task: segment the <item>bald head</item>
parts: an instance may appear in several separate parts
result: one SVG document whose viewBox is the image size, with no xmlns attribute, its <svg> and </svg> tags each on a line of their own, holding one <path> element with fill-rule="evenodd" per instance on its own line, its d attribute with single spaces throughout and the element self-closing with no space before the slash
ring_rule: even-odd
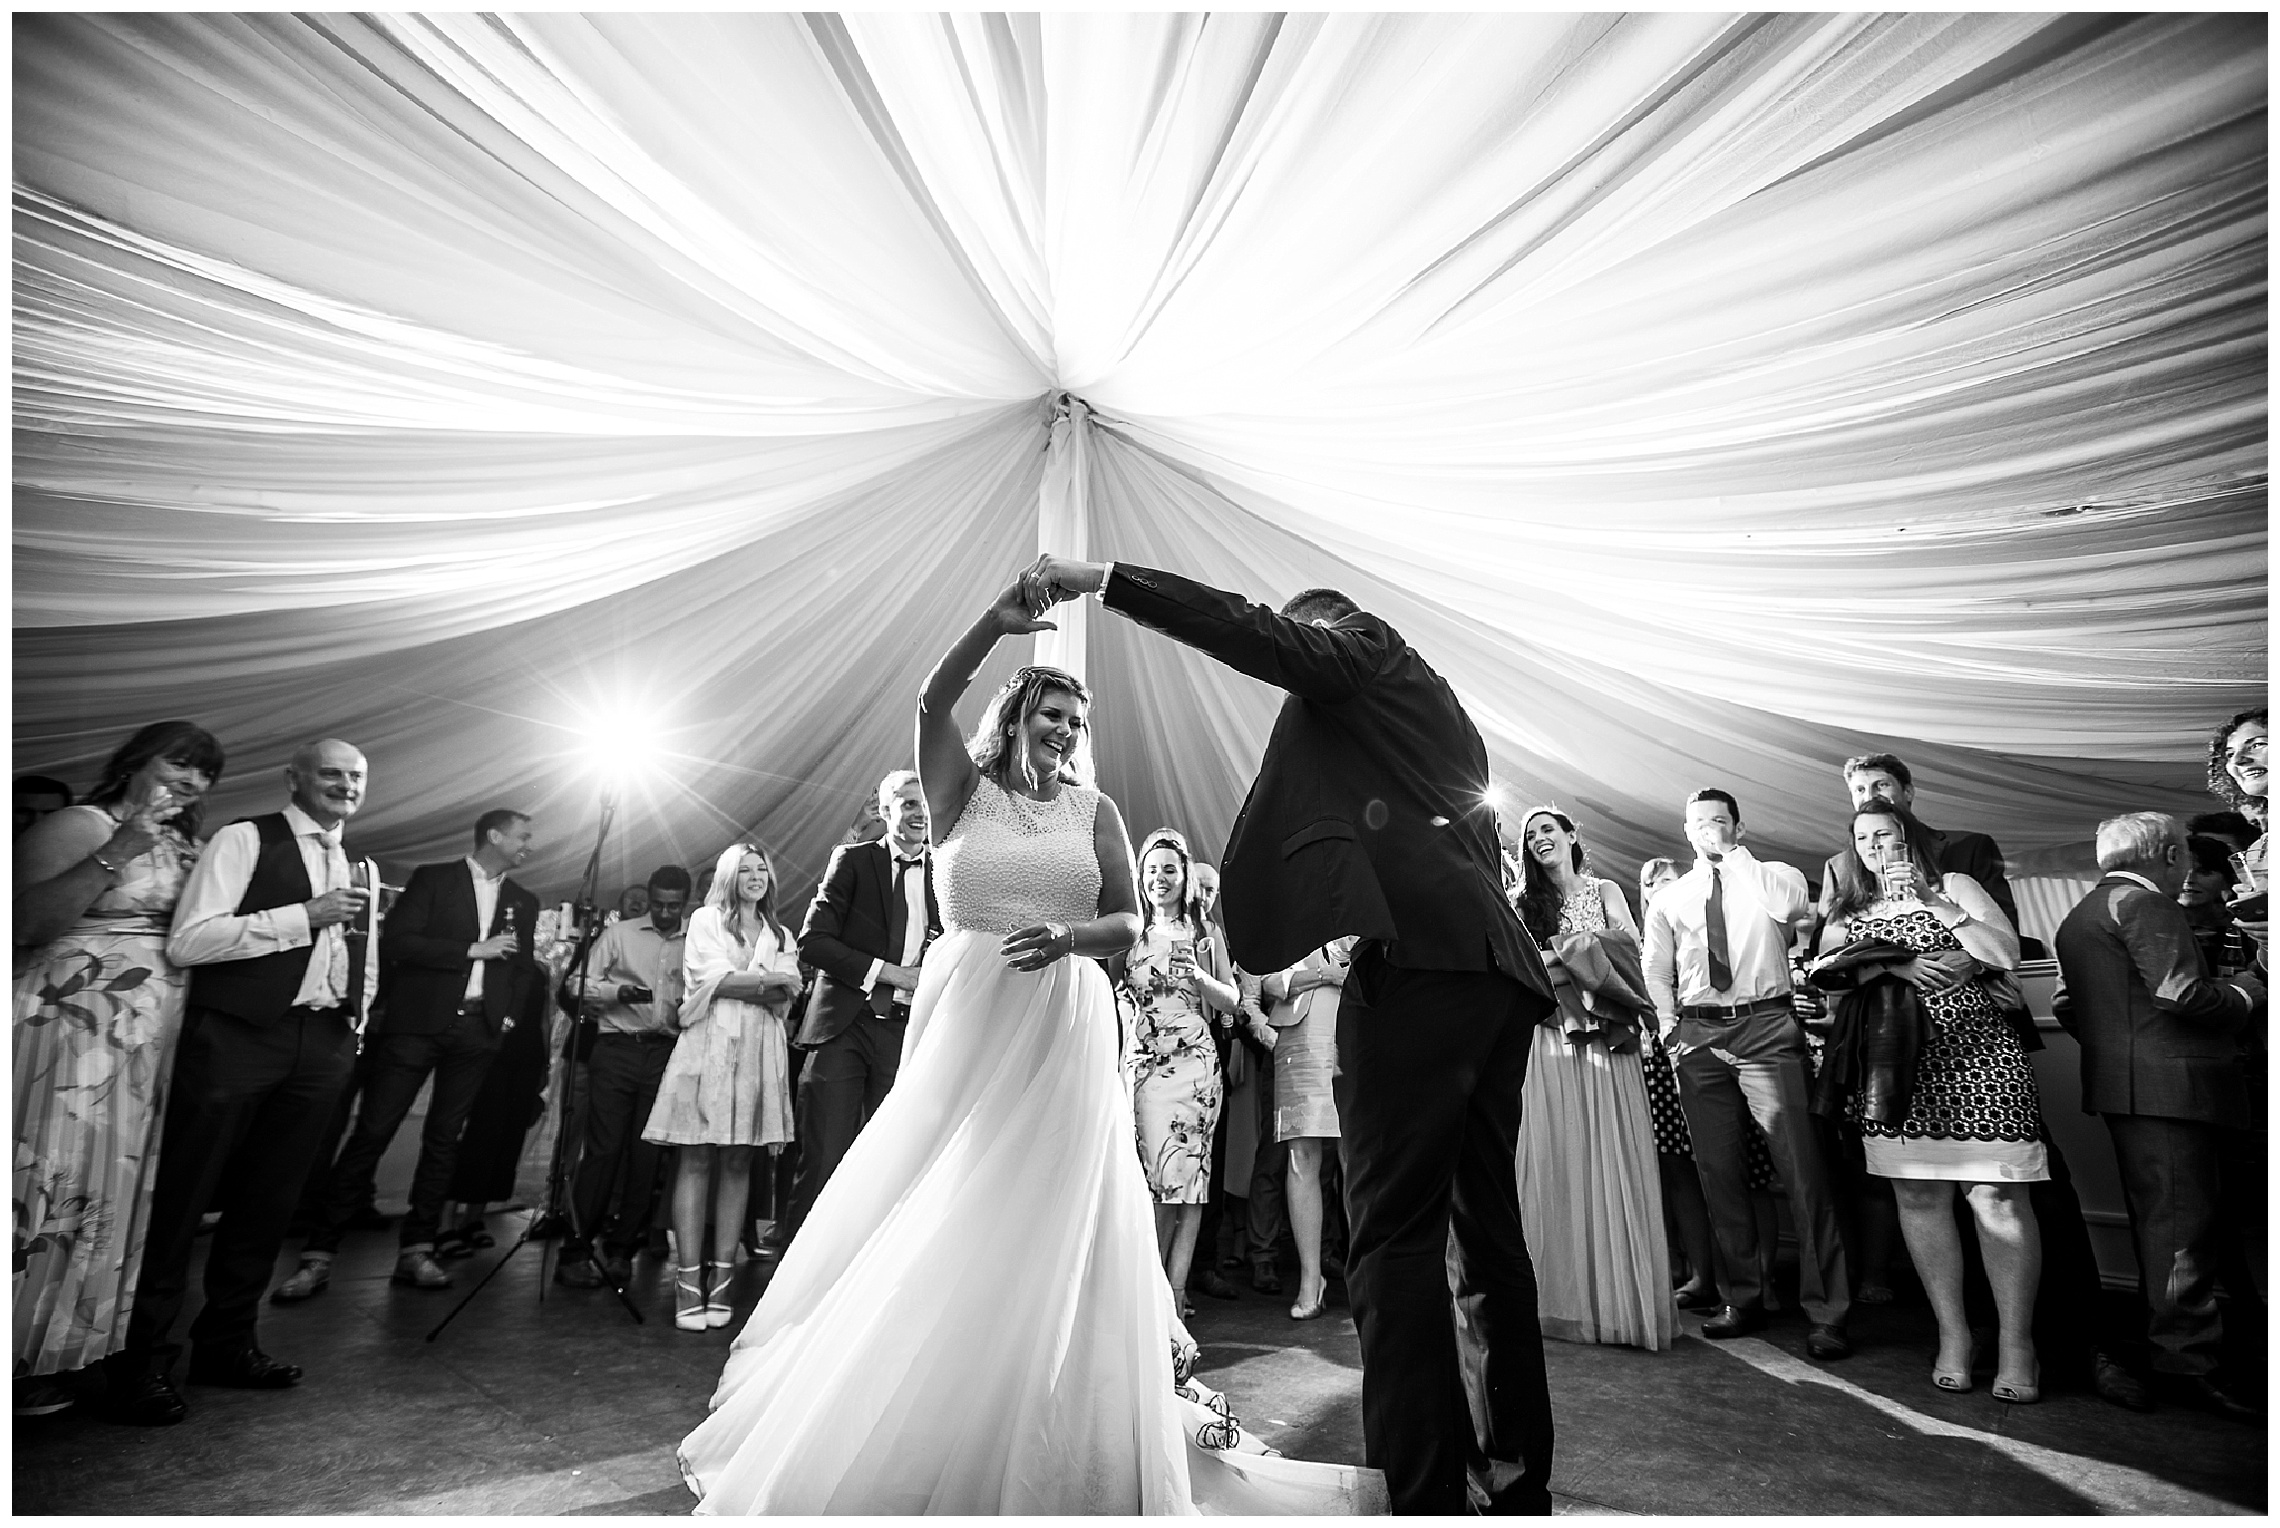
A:
<svg viewBox="0 0 2280 1528">
<path fill-rule="evenodd" d="M 359 749 L 341 739 L 327 738 L 305 744 L 294 753 L 285 770 L 291 802 L 320 825 L 329 827 L 353 815 L 361 805 L 366 785 L 366 759 Z"/>
</svg>

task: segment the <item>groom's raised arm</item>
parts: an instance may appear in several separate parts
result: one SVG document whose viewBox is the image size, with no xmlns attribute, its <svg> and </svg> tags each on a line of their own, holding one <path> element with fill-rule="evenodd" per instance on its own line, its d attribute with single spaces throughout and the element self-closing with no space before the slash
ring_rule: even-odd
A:
<svg viewBox="0 0 2280 1528">
<path fill-rule="evenodd" d="M 1389 628 L 1374 616 L 1361 612 L 1329 627 L 1289 619 L 1266 607 L 1174 574 L 1120 561 L 1113 564 L 1101 594 L 1104 605 L 1207 654 L 1234 669 L 1306 699 L 1328 703 L 1351 699 L 1378 678 L 1400 644 Z"/>
</svg>

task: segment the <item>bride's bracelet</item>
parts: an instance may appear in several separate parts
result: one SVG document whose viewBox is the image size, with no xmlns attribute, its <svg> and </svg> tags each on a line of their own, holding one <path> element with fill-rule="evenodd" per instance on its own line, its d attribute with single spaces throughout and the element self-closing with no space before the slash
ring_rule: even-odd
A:
<svg viewBox="0 0 2280 1528">
<path fill-rule="evenodd" d="M 1051 940 L 1056 943 L 1064 939 L 1069 943 L 1066 950 L 1052 956 L 1056 960 L 1065 955 L 1074 955 L 1077 950 L 1077 937 L 1073 925 L 1049 921 L 1046 925 Z"/>
</svg>

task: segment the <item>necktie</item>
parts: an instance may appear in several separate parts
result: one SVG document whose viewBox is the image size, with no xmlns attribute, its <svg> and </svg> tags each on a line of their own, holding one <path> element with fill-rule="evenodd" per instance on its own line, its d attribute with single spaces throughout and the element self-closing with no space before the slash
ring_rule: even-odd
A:
<svg viewBox="0 0 2280 1528">
<path fill-rule="evenodd" d="M 334 1000 L 344 1002 L 350 999 L 347 924 L 332 924 L 323 931 L 326 941 L 327 978 Z M 345 887 L 349 881 L 345 857 L 337 831 L 318 835 L 325 866 L 325 884 L 317 889 L 320 893 Z"/>
<path fill-rule="evenodd" d="M 1711 866 L 1711 884 L 1706 909 L 1706 926 L 1711 986 L 1721 992 L 1730 990 L 1733 980 L 1731 972 L 1722 880 L 1719 867 L 1714 861 Z"/>
<path fill-rule="evenodd" d="M 897 858 L 892 885 L 888 924 L 888 957 L 891 964 L 903 964 L 908 942 L 908 897 L 906 877 L 916 862 Z"/>
</svg>

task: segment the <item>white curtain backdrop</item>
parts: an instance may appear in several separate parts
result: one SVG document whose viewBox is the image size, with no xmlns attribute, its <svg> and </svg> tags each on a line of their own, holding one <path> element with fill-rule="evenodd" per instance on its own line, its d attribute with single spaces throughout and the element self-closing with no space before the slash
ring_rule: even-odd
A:
<svg viewBox="0 0 2280 1528">
<path fill-rule="evenodd" d="M 2080 840 L 2116 809 L 2199 810 L 2200 739 L 2265 685 L 2265 18 L 2247 15 L 843 15 L 231 16 L 22 15 L 15 33 L 15 765 L 77 780 L 138 723 L 189 715 L 230 747 L 221 816 L 268 806 L 295 743 L 337 733 L 367 750 L 374 778 L 359 836 L 392 865 L 458 853 L 479 810 L 511 802 L 541 814 L 534 885 L 564 891 L 584 853 L 596 787 L 576 755 L 584 717 L 647 714 L 669 765 L 628 803 L 610 882 L 757 830 L 803 891 L 881 773 L 908 762 L 911 699 L 937 653 L 1043 541 L 1169 567 L 1273 602 L 1305 583 L 1337 583 L 1392 620 L 1465 696 L 1515 797 L 1567 805 L 1610 870 L 1677 847 L 1678 799 L 1698 783 L 1732 787 L 1760 846 L 1815 866 L 1842 830 L 1838 759 L 1887 746 L 1917 767 L 1926 817 L 2030 848 Z M 1137 832 L 1168 821 L 1215 847 L 1258 760 L 1276 697 L 1110 615 L 1057 639 L 1097 684 L 1100 774 Z"/>
</svg>

